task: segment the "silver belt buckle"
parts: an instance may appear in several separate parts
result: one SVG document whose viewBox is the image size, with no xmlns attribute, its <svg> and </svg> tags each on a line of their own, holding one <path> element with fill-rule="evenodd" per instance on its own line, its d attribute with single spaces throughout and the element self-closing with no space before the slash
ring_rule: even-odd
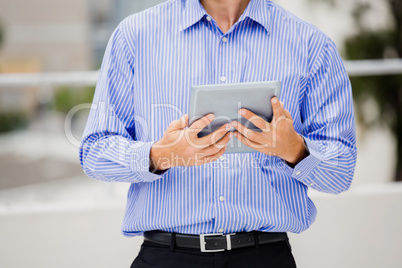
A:
<svg viewBox="0 0 402 268">
<path fill-rule="evenodd" d="M 200 237 L 200 244 L 201 252 L 218 252 L 225 251 L 225 249 L 207 250 L 206 248 L 206 244 L 205 237 L 208 236 L 226 236 L 227 248 L 227 250 L 231 250 L 231 241 L 230 236 L 235 234 L 233 233 L 225 235 L 222 233 L 215 233 L 213 234 L 201 234 Z"/>
</svg>

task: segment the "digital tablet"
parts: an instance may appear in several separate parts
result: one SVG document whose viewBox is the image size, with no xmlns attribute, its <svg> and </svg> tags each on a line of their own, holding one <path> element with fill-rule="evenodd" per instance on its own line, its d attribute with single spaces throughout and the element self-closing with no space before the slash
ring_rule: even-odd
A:
<svg viewBox="0 0 402 268">
<path fill-rule="evenodd" d="M 239 115 L 238 110 L 241 108 L 245 108 L 262 117 L 269 122 L 272 120 L 273 112 L 271 102 L 271 98 L 275 96 L 279 98 L 281 87 L 281 82 L 277 81 L 270 81 L 266 82 L 257 82 L 228 84 L 206 85 L 196 85 L 191 88 L 191 97 L 189 115 L 189 126 L 197 120 L 210 113 L 214 113 L 215 117 L 213 122 L 199 132 L 198 136 L 203 137 L 213 132 L 223 125 L 233 121 L 237 121 L 247 127 L 256 131 L 260 132 L 261 130 L 255 126 L 245 118 Z M 226 153 L 238 153 L 255 152 L 255 150 L 245 145 L 233 136 L 228 145 Z M 236 131 L 233 127 L 230 131 Z"/>
</svg>

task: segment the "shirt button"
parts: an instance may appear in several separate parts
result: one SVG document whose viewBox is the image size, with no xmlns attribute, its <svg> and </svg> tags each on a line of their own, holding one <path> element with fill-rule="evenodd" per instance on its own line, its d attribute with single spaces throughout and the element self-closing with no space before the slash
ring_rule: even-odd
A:
<svg viewBox="0 0 402 268">
<path fill-rule="evenodd" d="M 301 171 L 297 171 L 296 173 L 296 177 L 297 176 L 301 174 Z"/>
<path fill-rule="evenodd" d="M 211 21 L 212 20 L 210 16 L 208 16 L 206 17 L 207 21 Z"/>
<path fill-rule="evenodd" d="M 220 159 L 219 160 L 223 161 L 227 159 L 223 156 L 222 156 L 218 158 Z"/>
<path fill-rule="evenodd" d="M 222 42 L 226 43 L 228 40 L 226 37 L 223 37 L 222 40 Z"/>
<path fill-rule="evenodd" d="M 219 229 L 218 231 L 219 233 L 223 233 L 224 231 L 224 229 Z"/>
<path fill-rule="evenodd" d="M 226 77 L 225 76 L 221 76 L 220 79 L 223 83 L 224 82 L 226 81 Z"/>
<path fill-rule="evenodd" d="M 223 202 L 225 199 L 225 197 L 224 196 L 220 196 L 219 200 Z"/>
</svg>

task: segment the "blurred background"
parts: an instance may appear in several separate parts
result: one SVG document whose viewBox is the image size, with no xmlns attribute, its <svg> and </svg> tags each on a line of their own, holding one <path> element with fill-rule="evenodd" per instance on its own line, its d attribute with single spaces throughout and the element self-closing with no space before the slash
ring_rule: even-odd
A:
<svg viewBox="0 0 402 268">
<path fill-rule="evenodd" d="M 100 65 L 107 42 L 113 30 L 124 17 L 163 2 L 156 0 L 66 0 L 0 0 L 0 267 L 128 267 L 136 255 L 142 241 L 141 237 L 129 239 L 122 236 L 120 230 L 128 184 L 99 182 L 86 177 L 79 164 L 78 148 L 92 99 Z M 334 40 L 343 58 L 352 81 L 358 130 L 358 159 L 355 178 L 350 190 L 338 196 L 331 196 L 312 191 L 310 195 L 318 207 L 318 216 L 315 224 L 303 234 L 290 236 L 294 254 L 299 268 L 342 267 L 402 267 L 402 183 L 402 127 L 402 21 L 402 0 L 276 0 L 279 4 L 325 32 Z"/>
</svg>

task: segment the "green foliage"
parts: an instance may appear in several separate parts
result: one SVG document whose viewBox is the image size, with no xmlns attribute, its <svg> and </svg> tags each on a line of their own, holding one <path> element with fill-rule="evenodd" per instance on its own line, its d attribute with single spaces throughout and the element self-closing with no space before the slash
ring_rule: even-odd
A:
<svg viewBox="0 0 402 268">
<path fill-rule="evenodd" d="M 389 75 L 385 76 L 355 77 L 351 78 L 356 111 L 359 119 L 367 128 L 376 125 L 386 126 L 390 129 L 396 138 L 397 142 L 397 165 L 395 175 L 395 180 L 402 180 L 402 75 Z M 402 58 L 402 0 L 388 0 L 384 2 L 389 6 L 390 15 L 394 23 L 389 29 L 381 30 L 373 30 L 367 29 L 363 20 L 364 16 L 372 7 L 365 1 L 354 0 L 354 8 L 351 15 L 354 19 L 358 32 L 345 40 L 345 55 L 347 59 L 354 60 L 373 59 L 398 58 Z M 362 105 L 369 99 L 374 100 L 377 105 L 378 109 L 377 117 L 368 119 L 363 112 Z M 310 0 L 317 1 L 327 2 L 330 0 Z M 343 4 L 339 0 L 338 3 Z"/>
<path fill-rule="evenodd" d="M 0 49 L 1 47 L 1 46 L 4 40 L 4 29 L 1 23 L 0 24 Z"/>
<path fill-rule="evenodd" d="M 371 59 L 382 59 L 384 56 L 384 52 L 387 47 L 389 47 L 392 42 L 392 32 L 388 31 L 373 32 L 371 31 L 365 31 L 346 39 L 345 44 L 345 53 L 348 59 L 354 60 Z"/>
<path fill-rule="evenodd" d="M 58 111 L 63 112 L 67 114 L 73 107 L 79 104 L 86 103 L 91 103 L 95 92 L 95 87 L 75 88 L 66 87 L 62 87 L 55 90 L 55 94 L 54 95 L 52 104 L 52 108 Z"/>
<path fill-rule="evenodd" d="M 375 126 L 379 124 L 391 127 L 391 129 L 395 128 L 397 114 L 399 103 L 397 100 L 402 83 L 402 76 L 394 75 L 388 75 L 384 76 L 354 77 L 351 80 L 358 119 L 367 127 Z M 382 59 L 388 53 L 396 54 L 394 40 L 392 31 L 380 31 L 376 32 L 364 31 L 356 35 L 349 38 L 345 41 L 345 54 L 347 58 L 352 60 L 373 59 Z M 369 97 L 375 100 L 379 109 L 377 118 L 371 118 L 372 121 L 368 121 L 364 116 L 361 104 L 365 102 Z"/>
<path fill-rule="evenodd" d="M 3 112 L 1 113 L 0 114 L 0 133 L 6 132 L 26 127 L 28 123 L 28 116 L 25 114 L 21 112 Z"/>
</svg>

